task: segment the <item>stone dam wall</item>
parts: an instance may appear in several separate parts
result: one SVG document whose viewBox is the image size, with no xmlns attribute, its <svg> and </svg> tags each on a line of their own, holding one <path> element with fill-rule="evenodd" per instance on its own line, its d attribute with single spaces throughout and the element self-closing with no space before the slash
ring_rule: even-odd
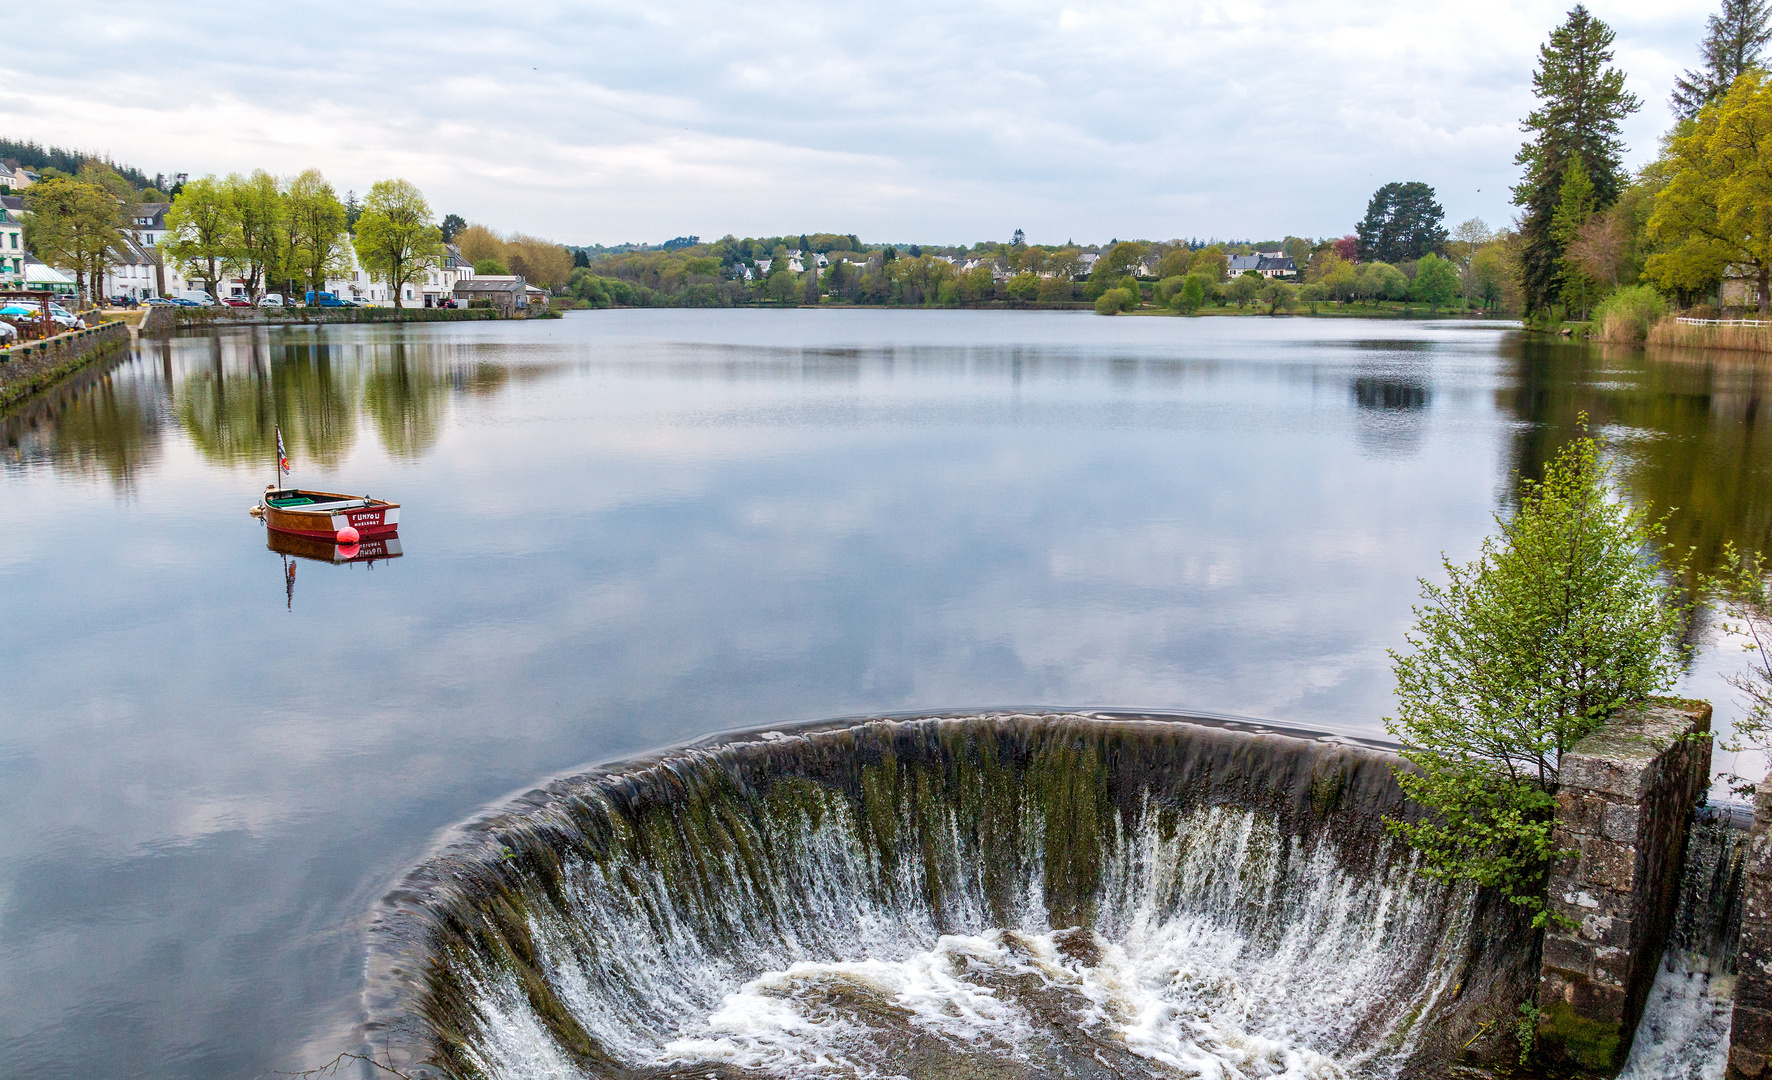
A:
<svg viewBox="0 0 1772 1080">
<path fill-rule="evenodd" d="M 994 714 L 839 721 L 723 736 L 555 781 L 465 829 L 385 900 L 377 918 L 367 1001 L 369 1039 L 442 1076 L 516 1076 L 514 1061 L 546 1059 L 599 1075 L 679 1075 L 661 1056 L 679 1032 L 758 972 L 913 952 L 942 935 L 1082 926 L 1105 942 L 1149 940 L 1151 927 L 1212 926 L 1208 939 L 1239 940 L 1217 978 L 1269 984 L 1248 1024 L 1330 1048 L 1364 1077 L 1609 1076 L 1621 1065 L 1669 931 L 1691 814 L 1708 781 L 1708 705 L 1659 701 L 1619 716 L 1570 755 L 1559 828 L 1574 856 L 1558 867 L 1554 901 L 1576 924 L 1543 937 L 1517 907 L 1483 891 L 1434 885 L 1412 871 L 1412 855 L 1384 832 L 1384 817 L 1418 815 L 1394 783 L 1401 760 L 1380 744 L 1196 717 L 1119 714 Z M 1519 1069 L 1518 1007 L 1536 996 L 1545 1015 L 1533 1074 Z M 852 1059 L 869 1051 L 832 1044 L 814 1050 Z M 893 1044 L 900 1034 L 882 1028 L 868 1044 Z"/>
</svg>

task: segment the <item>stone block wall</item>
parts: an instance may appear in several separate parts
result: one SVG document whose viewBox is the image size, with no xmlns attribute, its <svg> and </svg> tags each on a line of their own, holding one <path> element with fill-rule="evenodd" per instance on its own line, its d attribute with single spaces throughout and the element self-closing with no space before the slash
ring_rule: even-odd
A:
<svg viewBox="0 0 1772 1080">
<path fill-rule="evenodd" d="M 1553 924 L 1545 934 L 1538 1000 L 1541 1015 L 1537 1048 L 1547 1068 L 1610 1076 L 1623 1062 L 1645 1005 L 1674 914 L 1691 812 L 1702 799 L 1709 785 L 1711 706 L 1702 702 L 1657 699 L 1622 712 L 1573 748 L 1561 761 L 1555 843 L 1576 853 L 1555 866 L 1549 886 L 1549 910 L 1574 925 Z"/>
<path fill-rule="evenodd" d="M 1743 906 L 1735 958 L 1737 975 L 1732 1020 L 1732 1036 L 1726 1074 L 1727 1080 L 1767 1080 L 1772 1077 L 1772 782 L 1761 781 L 1757 795 L 1744 865 Z"/>
<path fill-rule="evenodd" d="M 65 332 L 43 340 L 26 343 L 0 350 L 0 407 L 9 406 L 49 386 L 94 360 L 114 354 L 127 347 L 130 337 L 128 327 L 122 322 L 108 322 L 99 326 Z"/>
</svg>

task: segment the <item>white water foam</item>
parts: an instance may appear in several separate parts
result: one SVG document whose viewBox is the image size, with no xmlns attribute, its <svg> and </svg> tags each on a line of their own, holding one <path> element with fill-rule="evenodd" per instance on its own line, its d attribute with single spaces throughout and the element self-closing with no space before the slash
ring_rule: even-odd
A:
<svg viewBox="0 0 1772 1080">
<path fill-rule="evenodd" d="M 907 1052 L 1025 1063 L 1067 1054 L 1099 1060 L 1133 1054 L 1157 1075 L 1225 1080 L 1333 1080 L 1395 1077 L 1420 1032 L 1418 1022 L 1453 985 L 1463 948 L 1464 906 L 1401 864 L 1356 874 L 1339 865 L 1332 845 L 1284 837 L 1272 815 L 1225 807 L 1202 809 L 1164 835 L 1149 812 L 1135 834 L 1115 837 L 1103 855 L 1098 913 L 1091 927 L 1064 931 L 1047 925 L 1037 868 L 1013 928 L 989 928 L 975 852 L 959 851 L 946 886 L 946 922 L 966 931 L 945 934 L 929 905 L 921 860 L 882 867 L 856 843 L 857 822 L 839 805 L 770 841 L 781 846 L 767 900 L 743 882 L 718 896 L 674 894 L 653 867 L 575 865 L 567 911 L 534 905 L 528 925 L 540 972 L 586 1034 L 623 1066 L 682 1072 L 718 1065 L 761 1076 L 884 1079 L 899 1075 Z M 514 978 L 485 970 L 464 972 L 480 1023 L 469 1054 L 482 1075 L 498 1080 L 576 1075 Z"/>
<path fill-rule="evenodd" d="M 1722 1080 L 1726 1068 L 1732 1021 L 1733 976 L 1709 973 L 1707 958 L 1681 952 L 1668 954 L 1659 970 L 1632 1046 L 1630 1056 L 1618 1080 Z"/>
</svg>

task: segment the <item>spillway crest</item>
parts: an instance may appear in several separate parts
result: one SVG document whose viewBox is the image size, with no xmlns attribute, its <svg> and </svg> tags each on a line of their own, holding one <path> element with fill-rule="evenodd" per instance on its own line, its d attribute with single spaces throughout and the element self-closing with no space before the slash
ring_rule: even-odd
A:
<svg viewBox="0 0 1772 1080">
<path fill-rule="evenodd" d="M 1411 813 L 1392 779 L 1393 758 L 1374 749 L 1199 723 L 1073 715 L 981 715 L 829 724 L 736 736 L 561 780 L 478 824 L 467 839 L 419 868 L 390 900 L 381 922 L 394 992 L 383 1018 L 438 1075 L 506 1080 L 546 1077 L 1388 1077 L 1430 1075 L 1472 1023 L 1473 998 L 1502 975 L 1471 894 L 1427 880 L 1382 828 L 1382 816 Z"/>
</svg>

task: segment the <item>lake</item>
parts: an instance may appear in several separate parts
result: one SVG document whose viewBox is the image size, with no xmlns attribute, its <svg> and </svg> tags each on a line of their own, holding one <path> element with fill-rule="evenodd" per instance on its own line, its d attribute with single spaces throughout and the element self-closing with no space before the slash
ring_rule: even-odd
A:
<svg viewBox="0 0 1772 1080">
<path fill-rule="evenodd" d="M 1757 549 L 1772 540 L 1772 438 L 1758 411 L 1772 366 L 1548 341 L 1480 323 L 1241 318 L 1100 318 L 1088 313 L 635 310 L 573 313 L 560 321 L 234 330 L 155 341 L 0 421 L 0 1076 L 242 1077 L 317 1066 L 352 1044 L 372 905 L 454 825 L 549 775 L 718 730 L 837 715 L 1002 705 L 1191 709 L 1381 737 L 1392 698 L 1387 649 L 1401 647 L 1421 577 L 1473 556 L 1496 515 L 1586 416 L 1604 439 L 1623 494 L 1673 516 L 1670 537 L 1706 568 L 1727 539 Z M 272 475 L 279 427 L 298 483 L 402 503 L 399 556 L 337 565 L 274 550 L 248 509 Z M 1706 650 L 1683 689 L 1715 701 L 1723 728 L 1738 709 L 1722 677 L 1738 656 Z M 1764 768 L 1718 752 L 1719 770 Z"/>
</svg>

